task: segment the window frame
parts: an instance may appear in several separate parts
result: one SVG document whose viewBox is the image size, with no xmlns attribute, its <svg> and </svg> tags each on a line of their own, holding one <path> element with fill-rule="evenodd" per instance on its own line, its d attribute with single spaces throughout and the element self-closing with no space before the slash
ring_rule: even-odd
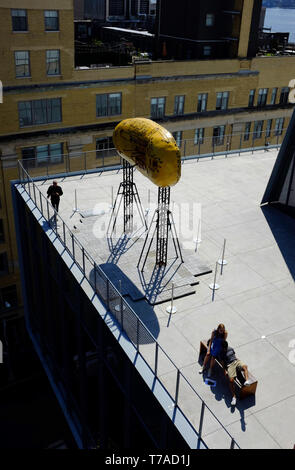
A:
<svg viewBox="0 0 295 470">
<path fill-rule="evenodd" d="M 46 72 L 47 76 L 57 76 L 61 75 L 61 68 L 60 53 L 60 49 L 49 49 L 45 51 L 46 68 Z M 48 66 L 50 63 L 48 60 L 48 53 L 52 53 L 53 52 L 58 52 L 58 72 L 56 73 L 49 73 L 48 70 Z"/>
<path fill-rule="evenodd" d="M 215 24 L 215 14 L 213 13 L 206 13 L 205 22 L 205 26 L 208 27 L 213 27 Z M 213 21 L 211 23 L 209 22 L 208 21 L 209 18 L 213 19 Z"/>
<path fill-rule="evenodd" d="M 262 120 L 257 120 L 259 121 L 254 121 L 253 139 L 254 140 L 260 139 L 262 136 L 264 124 L 264 121 Z"/>
<path fill-rule="evenodd" d="M 186 95 L 176 95 L 174 99 L 174 115 L 182 115 L 184 114 L 185 96 Z M 182 101 L 181 99 L 182 97 Z"/>
<path fill-rule="evenodd" d="M 214 148 L 215 146 L 224 145 L 224 141 L 226 128 L 226 125 L 220 125 L 218 126 L 214 126 L 213 128 L 213 132 L 212 141 Z M 224 131 L 220 134 L 219 132 L 218 135 L 214 135 L 214 133 L 216 129 L 222 130 Z M 219 139 L 222 137 L 222 140 Z"/>
<path fill-rule="evenodd" d="M 290 88 L 288 87 L 283 87 L 281 88 L 280 99 L 279 104 L 288 104 L 288 100 L 290 91 Z"/>
<path fill-rule="evenodd" d="M 224 91 L 222 92 L 216 92 L 216 110 L 227 110 L 228 108 L 230 92 L 228 91 Z M 217 96 L 220 95 L 222 96 Z M 220 106 L 219 104 L 220 102 Z"/>
<path fill-rule="evenodd" d="M 265 137 L 267 138 L 271 137 L 272 126 L 273 120 L 274 119 L 268 119 L 267 121 L 265 133 Z"/>
<path fill-rule="evenodd" d="M 256 89 L 251 89 L 249 93 L 248 103 L 248 107 L 254 107 L 255 105 L 255 101 Z"/>
<path fill-rule="evenodd" d="M 181 148 L 183 139 L 182 140 L 183 132 L 184 131 L 176 131 L 172 133 L 172 135 L 178 147 Z"/>
<path fill-rule="evenodd" d="M 269 89 L 267 88 L 260 88 L 258 92 L 257 106 L 261 107 L 266 106 L 267 102 L 268 94 Z"/>
<path fill-rule="evenodd" d="M 15 67 L 15 77 L 18 78 L 30 78 L 31 76 L 30 56 L 30 51 L 28 50 L 17 50 L 19 51 L 14 51 Z M 17 60 L 21 60 L 19 59 L 17 59 L 16 55 L 19 53 L 27 53 L 28 57 L 27 56 L 28 63 L 26 64 L 21 65 L 25 67 L 27 66 L 28 68 L 28 74 L 22 75 L 18 75 L 17 72 L 17 67 L 21 64 L 17 64 Z"/>
<path fill-rule="evenodd" d="M 195 129 L 194 138 L 194 145 L 200 145 L 204 143 L 205 133 L 205 128 L 197 128 Z"/>
<path fill-rule="evenodd" d="M 210 45 L 204 45 L 203 48 L 203 57 L 211 57 L 212 55 L 212 46 Z M 206 54 L 206 49 L 209 52 L 207 53 Z"/>
<path fill-rule="evenodd" d="M 56 142 L 54 143 L 48 144 L 29 147 L 26 147 L 21 149 L 22 153 L 22 159 L 23 161 L 34 160 L 35 164 L 34 167 L 40 167 L 45 166 L 49 164 L 53 165 L 56 164 L 62 164 L 64 161 L 64 142 Z M 51 154 L 53 145 L 54 146 L 58 146 L 56 145 L 60 145 L 61 149 L 60 157 L 60 161 L 52 161 L 51 157 L 55 158 L 57 157 Z M 46 162 L 41 160 L 42 161 L 38 160 L 38 151 L 37 149 L 43 147 L 47 147 L 47 151 Z M 28 151 L 29 150 L 33 150 L 34 156 L 32 157 L 24 158 L 24 151 Z"/>
<path fill-rule="evenodd" d="M 245 125 L 243 139 L 244 142 L 250 140 L 250 136 L 251 132 L 252 122 L 250 121 L 248 122 L 246 122 Z"/>
<path fill-rule="evenodd" d="M 59 10 L 44 10 L 44 28 L 45 32 L 58 32 L 60 31 L 60 27 Z M 46 23 L 46 19 L 49 18 L 57 18 L 57 28 L 55 29 L 48 29 Z M 46 16 L 47 11 L 48 12 L 56 12 L 57 14 L 57 16 L 56 17 L 52 16 Z"/>
<path fill-rule="evenodd" d="M 285 118 L 283 117 L 279 118 L 278 117 L 275 121 L 274 135 L 277 136 L 279 136 L 283 134 L 283 133 Z"/>
<path fill-rule="evenodd" d="M 106 93 L 96 94 L 96 118 L 100 118 L 112 116 L 118 116 L 122 114 L 122 92 L 117 92 L 115 93 Z M 120 95 L 119 112 L 110 113 L 110 97 L 113 95 Z M 103 112 L 99 114 L 98 113 L 98 97 L 103 98 L 101 97 L 106 97 L 106 104 L 105 108 L 106 110 L 106 114 L 103 114 Z"/>
<path fill-rule="evenodd" d="M 272 90 L 271 100 L 270 104 L 273 105 L 277 104 L 276 103 L 278 91 L 278 88 L 276 87 L 275 86 Z"/>
<path fill-rule="evenodd" d="M 20 128 L 36 126 L 52 124 L 62 122 L 62 98 L 46 98 L 48 99 L 31 100 L 18 102 L 18 110 L 19 124 Z M 25 111 L 30 115 L 30 123 L 21 125 L 21 120 L 26 118 L 21 117 L 21 106 L 27 107 Z M 60 118 L 56 120 L 48 119 L 53 113 L 56 108 L 56 103 L 53 102 L 59 102 L 59 116 Z M 46 114 L 46 118 L 44 122 L 38 122 L 38 118 L 36 116 L 40 115 L 39 119 L 40 121 L 41 113 L 45 113 L 42 117 Z"/>
<path fill-rule="evenodd" d="M 208 97 L 208 93 L 199 93 L 198 95 L 197 112 L 206 112 L 207 110 Z M 203 105 L 205 102 L 205 106 L 203 110 Z"/>
<path fill-rule="evenodd" d="M 150 111 L 152 120 L 153 119 L 162 119 L 165 117 L 166 101 L 166 97 L 164 96 L 160 97 L 152 97 L 150 102 L 151 104 L 151 109 Z M 159 114 L 159 100 L 163 100 L 163 114 Z M 157 110 L 156 114 L 153 114 L 153 105 L 152 101 L 155 100 L 157 101 Z"/>
<path fill-rule="evenodd" d="M 12 32 L 27 32 L 28 30 L 28 18 L 27 9 L 11 9 L 11 14 L 12 28 Z M 23 29 L 14 29 L 14 22 L 13 18 L 25 18 L 25 28 Z M 25 15 L 21 16 L 22 15 L 13 15 L 13 12 L 18 12 L 22 11 L 25 12 Z"/>
</svg>

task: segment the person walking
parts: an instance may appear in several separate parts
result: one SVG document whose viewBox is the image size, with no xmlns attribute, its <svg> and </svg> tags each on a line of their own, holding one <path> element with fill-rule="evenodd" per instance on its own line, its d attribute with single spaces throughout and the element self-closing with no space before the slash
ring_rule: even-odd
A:
<svg viewBox="0 0 295 470">
<path fill-rule="evenodd" d="M 60 200 L 60 196 L 63 195 L 63 192 L 61 187 L 59 186 L 58 185 L 56 181 L 53 181 L 53 184 L 48 188 L 47 193 L 47 198 L 49 198 L 50 196 L 52 206 L 53 206 L 56 211 L 57 213 L 58 211 Z"/>
<path fill-rule="evenodd" d="M 209 342 L 208 347 L 208 351 L 205 357 L 203 365 L 199 372 L 201 374 L 203 373 L 207 364 L 210 358 L 210 365 L 209 370 L 207 376 L 209 377 L 211 376 L 213 365 L 214 367 L 215 360 L 219 355 L 221 353 L 223 340 L 226 340 L 228 334 L 225 328 L 224 324 L 219 324 L 216 330 L 213 330 Z"/>
</svg>

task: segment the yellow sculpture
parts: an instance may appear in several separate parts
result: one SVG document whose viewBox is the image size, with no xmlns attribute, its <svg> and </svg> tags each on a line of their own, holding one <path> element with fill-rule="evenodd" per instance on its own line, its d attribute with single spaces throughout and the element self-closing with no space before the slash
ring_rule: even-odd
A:
<svg viewBox="0 0 295 470">
<path fill-rule="evenodd" d="M 181 156 L 180 151 L 171 133 L 158 124 L 151 120 L 143 118 L 132 118 L 121 121 L 116 127 L 113 134 L 113 141 L 116 148 L 121 157 L 128 161 L 132 165 L 136 165 L 139 171 L 156 185 L 162 187 L 173 186 L 179 181 L 181 174 Z"/>
</svg>

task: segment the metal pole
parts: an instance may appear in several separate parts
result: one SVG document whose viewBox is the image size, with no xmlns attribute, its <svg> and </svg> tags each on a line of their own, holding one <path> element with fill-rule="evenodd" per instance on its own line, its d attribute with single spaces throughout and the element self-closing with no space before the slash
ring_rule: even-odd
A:
<svg viewBox="0 0 295 470">
<path fill-rule="evenodd" d="M 158 348 L 159 346 L 157 342 L 156 343 L 155 358 L 155 371 L 154 369 L 155 376 L 157 376 L 158 360 Z"/>
<path fill-rule="evenodd" d="M 97 276 L 96 271 L 96 264 L 94 261 L 94 288 L 96 292 L 96 274 Z"/>
<path fill-rule="evenodd" d="M 218 260 L 218 264 L 221 265 L 221 270 L 220 274 L 222 275 L 223 271 L 223 266 L 227 264 L 227 262 L 224 258 L 225 251 L 226 239 L 224 239 L 223 250 L 222 254 L 222 258 Z"/>
<path fill-rule="evenodd" d="M 176 384 L 175 401 L 175 406 L 177 406 L 178 400 L 179 391 L 180 375 L 180 371 L 181 370 L 177 369 L 177 377 Z"/>
<path fill-rule="evenodd" d="M 235 441 L 234 438 L 232 438 L 231 443 L 230 449 L 234 449 L 235 445 Z"/>
<path fill-rule="evenodd" d="M 63 232 L 64 244 L 66 247 L 66 239 L 65 228 L 65 224 L 63 220 Z"/>
<path fill-rule="evenodd" d="M 75 262 L 75 255 L 74 242 L 74 238 L 73 234 L 71 234 L 72 240 L 72 246 L 73 258 Z"/>
<path fill-rule="evenodd" d="M 83 273 L 85 277 L 85 250 L 83 246 L 82 249 L 82 257 Z"/>
<path fill-rule="evenodd" d="M 137 317 L 137 350 L 139 350 L 139 324 L 140 326 L 139 321 L 139 317 Z"/>
<path fill-rule="evenodd" d="M 205 403 L 206 402 L 202 401 L 201 413 L 200 417 L 199 430 L 198 435 L 199 433 L 199 440 L 201 439 L 202 433 L 203 424 L 205 408 Z"/>
<path fill-rule="evenodd" d="M 218 262 L 216 262 L 215 272 L 214 279 L 214 283 L 209 285 L 210 289 L 212 289 L 214 291 L 220 288 L 221 287 L 217 284 L 216 283 L 217 272 L 218 266 Z"/>
<path fill-rule="evenodd" d="M 172 288 L 171 301 L 171 305 L 167 307 L 166 311 L 170 314 L 178 312 L 177 311 L 177 309 L 174 305 L 173 307 L 174 295 L 174 283 L 172 283 Z"/>
</svg>

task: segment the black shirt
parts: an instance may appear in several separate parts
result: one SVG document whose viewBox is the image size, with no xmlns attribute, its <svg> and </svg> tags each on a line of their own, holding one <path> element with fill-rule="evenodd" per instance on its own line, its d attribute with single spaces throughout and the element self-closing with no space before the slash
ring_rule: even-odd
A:
<svg viewBox="0 0 295 470">
<path fill-rule="evenodd" d="M 234 361 L 237 360 L 234 349 L 230 347 L 229 346 L 226 352 L 222 351 L 221 356 L 221 358 L 224 362 L 226 366 L 227 366 Z"/>
<path fill-rule="evenodd" d="M 63 193 L 63 192 L 60 186 L 56 185 L 52 185 L 48 188 L 47 195 L 51 197 L 51 200 L 56 201 L 58 201 L 60 197 Z"/>
</svg>

